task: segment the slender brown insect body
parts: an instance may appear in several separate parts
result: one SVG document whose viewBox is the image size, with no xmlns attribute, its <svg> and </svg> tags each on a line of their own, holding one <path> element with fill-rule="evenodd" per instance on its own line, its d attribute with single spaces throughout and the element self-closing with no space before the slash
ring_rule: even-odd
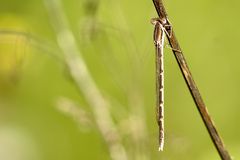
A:
<svg viewBox="0 0 240 160">
<path fill-rule="evenodd" d="M 163 151 L 164 141 L 164 70 L 163 55 L 164 37 L 164 30 L 162 25 L 159 20 L 153 19 L 152 18 L 152 22 L 155 26 L 153 37 L 155 46 L 156 54 L 156 93 L 157 97 L 156 98 L 157 120 L 159 128 L 159 150 Z"/>
</svg>

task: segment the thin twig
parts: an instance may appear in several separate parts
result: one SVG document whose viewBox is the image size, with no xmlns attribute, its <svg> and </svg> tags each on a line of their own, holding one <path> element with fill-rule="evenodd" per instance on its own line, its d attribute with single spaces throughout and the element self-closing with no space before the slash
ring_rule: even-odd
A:
<svg viewBox="0 0 240 160">
<path fill-rule="evenodd" d="M 206 107 L 201 96 L 196 84 L 194 81 L 188 66 L 184 57 L 182 51 L 174 33 L 172 29 L 172 27 L 167 17 L 166 11 L 164 6 L 162 0 L 153 0 L 155 7 L 161 21 L 165 23 L 164 26 L 170 26 L 171 29 L 167 28 L 166 29 L 167 34 L 166 34 L 171 47 L 179 66 L 183 76 L 186 82 L 192 96 L 204 123 L 213 142 L 222 160 L 231 160 L 230 154 L 229 154 L 222 141 L 213 122 L 210 117 Z"/>
<path fill-rule="evenodd" d="M 96 123 L 101 133 L 109 148 L 110 156 L 111 154 L 111 159 L 116 160 L 128 160 L 125 148 L 121 142 L 121 138 L 117 129 L 117 127 L 112 118 L 109 109 L 110 106 L 108 101 L 104 98 L 93 79 L 82 57 L 74 36 L 71 30 L 70 30 L 68 22 L 61 5 L 61 0 L 45 0 L 46 8 L 48 9 L 48 13 L 50 17 L 56 33 L 59 47 L 60 47 L 64 55 L 66 63 L 68 67 L 70 73 L 79 90 L 83 93 L 93 112 Z"/>
<path fill-rule="evenodd" d="M 80 106 L 74 102 L 70 99 L 65 97 L 61 97 L 57 99 L 56 108 L 59 111 L 69 117 L 73 119 L 72 120 L 76 122 L 80 129 L 83 130 L 82 128 L 92 129 L 93 125 L 91 117 L 89 113 Z"/>
</svg>

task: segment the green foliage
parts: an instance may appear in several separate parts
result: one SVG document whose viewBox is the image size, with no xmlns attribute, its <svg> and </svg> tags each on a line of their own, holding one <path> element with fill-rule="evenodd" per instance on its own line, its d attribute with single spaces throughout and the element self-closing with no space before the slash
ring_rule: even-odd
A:
<svg viewBox="0 0 240 160">
<path fill-rule="evenodd" d="M 158 133 L 155 112 L 155 57 L 152 37 L 153 27 L 150 23 L 150 19 L 157 16 L 151 0 L 143 1 L 84 0 L 80 1 L 63 0 L 63 11 L 66 15 L 77 42 L 82 57 L 99 89 L 110 105 L 109 109 L 122 137 L 123 143 L 131 159 L 160 159 L 179 160 L 194 159 L 198 160 L 215 159 L 220 159 L 202 122 L 186 86 L 171 50 L 165 47 L 165 121 L 166 136 L 164 152 L 158 152 Z M 90 104 L 87 103 L 83 93 L 78 90 L 64 62 L 64 57 L 61 49 L 57 47 L 57 35 L 52 26 L 50 16 L 43 1 L 32 1 L 0 0 L 0 31 L 12 30 L 27 33 L 26 35 L 0 33 L 0 159 L 9 160 L 49 160 L 110 159 L 108 145 L 104 140 L 94 118 Z M 238 124 L 239 103 L 238 99 L 240 86 L 239 66 L 237 61 L 239 57 L 237 45 L 240 33 L 237 29 L 240 22 L 235 19 L 239 16 L 238 8 L 240 1 L 192 1 L 188 0 L 180 1 L 164 1 L 171 21 L 189 66 L 205 102 L 219 132 L 231 154 L 236 159 L 240 157 L 239 152 L 240 142 L 238 137 L 240 130 Z M 6 153 L 13 153 L 17 150 L 18 157 L 2 154 L 2 150 Z M 61 101 L 63 97 L 76 105 L 68 108 L 68 101 Z"/>
</svg>

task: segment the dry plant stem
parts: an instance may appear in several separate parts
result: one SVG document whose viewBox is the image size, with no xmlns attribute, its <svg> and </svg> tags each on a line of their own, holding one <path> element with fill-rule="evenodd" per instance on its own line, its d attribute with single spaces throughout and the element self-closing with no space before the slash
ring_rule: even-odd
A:
<svg viewBox="0 0 240 160">
<path fill-rule="evenodd" d="M 110 114 L 109 107 L 109 103 L 103 97 L 93 79 L 90 74 L 86 65 L 84 61 L 81 57 L 81 53 L 77 46 L 75 38 L 68 26 L 68 22 L 65 14 L 61 6 L 61 0 L 45 0 L 45 4 L 47 9 L 53 25 L 57 36 L 58 44 L 62 51 L 71 76 L 78 87 L 78 89 L 82 92 L 90 106 L 93 112 L 96 123 L 101 133 L 109 148 L 110 156 L 111 154 L 111 159 L 116 160 L 128 160 L 125 148 L 121 142 L 119 133 L 115 124 Z"/>
<path fill-rule="evenodd" d="M 204 123 L 213 142 L 222 160 L 231 160 L 230 154 L 229 154 L 227 150 L 224 146 L 223 142 L 220 137 L 213 122 L 210 117 L 207 110 L 199 91 L 196 85 L 190 72 L 189 68 L 183 55 L 182 51 L 174 33 L 171 27 L 171 35 L 167 35 L 168 40 L 170 44 L 173 49 L 172 50 L 174 54 L 182 73 L 185 80 L 192 96 Z M 166 20 L 166 26 L 171 26 L 169 20 L 168 22 L 167 16 L 162 0 L 153 0 L 156 9 L 160 19 L 162 20 Z"/>
</svg>

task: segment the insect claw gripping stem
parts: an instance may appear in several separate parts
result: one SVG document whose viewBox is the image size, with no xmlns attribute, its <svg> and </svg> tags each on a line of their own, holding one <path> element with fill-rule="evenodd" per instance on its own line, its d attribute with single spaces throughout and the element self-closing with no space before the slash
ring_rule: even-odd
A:
<svg viewBox="0 0 240 160">
<path fill-rule="evenodd" d="M 172 27 L 169 21 L 170 20 L 166 20 L 165 18 L 164 23 L 168 23 L 170 24 L 167 24 L 163 25 L 163 20 L 162 20 L 159 18 L 153 18 L 150 20 L 151 24 L 156 25 L 158 24 L 156 23 L 160 23 L 160 26 L 161 28 L 170 39 L 172 35 Z M 181 50 L 175 49 L 171 47 L 168 47 L 171 49 L 176 52 L 179 52 L 180 54 Z M 156 38 L 154 37 L 154 43 L 155 45 L 159 45 L 160 44 L 156 41 L 155 40 Z"/>
</svg>

